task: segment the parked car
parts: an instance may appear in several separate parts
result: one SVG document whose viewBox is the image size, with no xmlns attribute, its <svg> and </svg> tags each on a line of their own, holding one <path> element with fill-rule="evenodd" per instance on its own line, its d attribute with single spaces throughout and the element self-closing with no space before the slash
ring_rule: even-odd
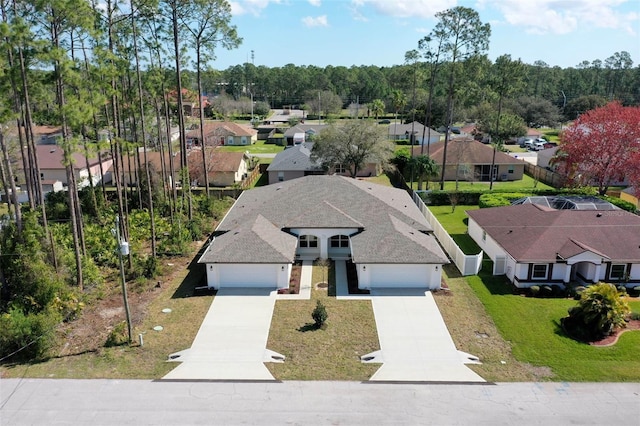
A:
<svg viewBox="0 0 640 426">
<path fill-rule="evenodd" d="M 534 151 L 538 151 L 546 149 L 545 148 L 545 143 L 539 141 L 535 141 L 530 148 L 530 150 Z"/>
<path fill-rule="evenodd" d="M 526 148 L 530 149 L 533 145 L 534 144 L 534 140 L 532 139 L 525 139 L 520 142 L 520 147 L 522 148 Z"/>
</svg>

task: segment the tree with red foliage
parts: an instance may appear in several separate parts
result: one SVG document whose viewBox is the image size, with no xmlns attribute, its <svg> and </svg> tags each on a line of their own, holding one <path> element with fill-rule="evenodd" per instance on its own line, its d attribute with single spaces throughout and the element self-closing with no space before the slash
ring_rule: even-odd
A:
<svg viewBox="0 0 640 426">
<path fill-rule="evenodd" d="M 597 186 L 599 194 L 604 195 L 611 184 L 628 180 L 631 184 L 635 180 L 640 184 L 640 107 L 624 107 L 618 102 L 613 102 L 582 114 L 567 130 L 563 131 L 556 161 L 559 166 L 559 171 L 565 174 L 569 185 L 590 185 Z"/>
</svg>

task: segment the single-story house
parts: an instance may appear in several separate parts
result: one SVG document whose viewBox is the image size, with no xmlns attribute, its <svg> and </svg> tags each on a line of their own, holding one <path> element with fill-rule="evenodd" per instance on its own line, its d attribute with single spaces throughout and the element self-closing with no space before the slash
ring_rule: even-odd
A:
<svg viewBox="0 0 640 426">
<path fill-rule="evenodd" d="M 288 123 L 292 119 L 304 121 L 305 117 L 305 111 L 301 109 L 289 108 L 285 108 L 281 109 L 275 109 L 271 111 L 271 115 L 264 120 L 264 124 L 279 124 Z"/>
<path fill-rule="evenodd" d="M 57 144 L 58 139 L 62 138 L 62 127 L 60 126 L 38 125 L 34 125 L 32 130 L 33 130 L 34 139 L 36 144 L 47 145 L 53 145 Z"/>
<path fill-rule="evenodd" d="M 146 156 L 147 163 L 149 164 L 149 169 L 152 181 L 161 181 L 163 169 L 167 175 L 171 172 L 171 157 L 166 150 L 163 157 L 159 151 L 147 151 Z M 139 177 L 140 173 L 136 156 L 124 157 L 121 165 L 122 175 L 121 182 L 125 185 L 135 185 Z M 168 180 L 167 185 L 171 185 L 171 178 L 179 182 L 180 158 L 180 152 L 173 152 L 174 176 L 168 176 Z M 142 150 L 139 155 L 141 165 L 145 164 L 144 152 Z M 144 180 L 146 176 L 140 177 Z"/>
<path fill-rule="evenodd" d="M 324 258 L 350 260 L 356 267 L 359 288 L 406 287 L 433 289 L 440 289 L 442 267 L 448 260 L 432 233 L 431 227 L 406 191 L 340 176 L 315 175 L 270 185 L 243 192 L 217 228 L 212 240 L 198 261 L 206 267 L 207 286 L 211 288 L 240 287 L 288 288 L 292 264 L 297 260 Z"/>
<path fill-rule="evenodd" d="M 288 146 L 299 144 L 303 142 L 312 142 L 314 137 L 321 131 L 328 126 L 324 124 L 298 124 L 286 130 L 284 134 L 284 137 Z"/>
<path fill-rule="evenodd" d="M 71 155 L 72 159 L 74 175 L 79 189 L 83 188 L 89 185 L 89 175 L 94 185 L 98 185 L 104 178 L 106 184 L 111 181 L 111 175 L 109 172 L 112 166 L 113 161 L 109 154 L 100 159 L 96 156 L 88 159 L 80 152 L 75 152 Z M 59 182 L 66 186 L 68 185 L 68 181 L 66 171 L 63 160 L 64 158 L 64 151 L 59 145 L 36 145 L 36 152 L 40 173 L 41 180 L 48 183 L 52 190 L 60 186 L 54 182 Z M 21 184 L 25 179 L 23 171 L 21 170 L 18 184 Z M 18 167 L 22 168 L 22 163 L 20 162 Z M 100 166 L 101 162 L 103 175 L 102 175 Z"/>
<path fill-rule="evenodd" d="M 204 124 L 204 134 L 205 146 L 215 147 L 221 145 L 250 145 L 256 142 L 258 133 L 256 130 L 246 126 L 231 122 L 213 122 L 209 121 Z M 201 138 L 199 125 L 191 130 L 186 133 L 187 147 L 201 146 Z"/>
<path fill-rule="evenodd" d="M 635 205 L 636 209 L 640 209 L 640 191 L 633 187 L 628 187 L 621 191 L 620 198 L 625 201 L 627 201 Z"/>
<path fill-rule="evenodd" d="M 429 129 L 421 123 L 416 121 L 406 124 L 396 123 L 392 122 L 388 127 L 388 135 L 389 139 L 394 141 L 399 140 L 411 140 L 412 131 L 414 136 L 414 144 L 419 145 L 432 144 L 438 142 L 445 136 L 433 129 Z"/>
<path fill-rule="evenodd" d="M 535 204 L 522 204 L 468 211 L 468 233 L 480 247 L 494 262 L 494 274 L 504 274 L 516 287 L 525 288 L 535 285 L 565 285 L 571 282 L 587 284 L 603 281 L 631 287 L 640 284 L 640 216 L 621 210 L 608 211 L 588 210 L 557 210 Z"/>
<path fill-rule="evenodd" d="M 345 176 L 349 176 L 349 171 L 341 165 L 337 165 L 329 170 L 325 170 L 319 162 L 313 160 L 311 156 L 313 148 L 313 142 L 305 142 L 298 145 L 291 146 L 277 154 L 267 169 L 270 184 L 286 181 L 297 178 L 310 175 L 331 174 L 336 174 Z M 379 175 L 382 171 L 381 165 L 376 162 L 367 162 L 362 169 L 358 171 L 357 177 L 366 177 Z"/>
<path fill-rule="evenodd" d="M 556 155 L 558 148 L 558 146 L 542 150 L 537 152 L 537 166 L 543 168 L 554 171 L 558 168 L 556 164 L 552 164 L 552 160 Z"/>
<path fill-rule="evenodd" d="M 224 152 L 217 148 L 205 147 L 205 154 L 207 157 L 207 167 L 210 186 L 226 187 L 240 183 L 247 177 L 249 157 L 243 152 Z M 199 148 L 191 151 L 188 156 L 189 172 L 191 182 L 201 186 L 205 184 L 204 173 L 204 169 L 202 165 L 202 152 Z"/>
<path fill-rule="evenodd" d="M 490 181 L 492 175 L 494 180 L 509 181 L 521 180 L 524 174 L 525 162 L 498 150 L 494 152 L 493 147 L 472 139 L 464 139 L 452 139 L 448 141 L 445 170 L 445 180 L 450 181 L 458 180 L 481 181 Z M 438 165 L 442 166 L 444 154 L 444 141 L 431 145 L 428 154 Z M 420 155 L 421 148 L 413 148 L 414 155 Z M 493 163 L 493 175 L 490 171 Z"/>
</svg>

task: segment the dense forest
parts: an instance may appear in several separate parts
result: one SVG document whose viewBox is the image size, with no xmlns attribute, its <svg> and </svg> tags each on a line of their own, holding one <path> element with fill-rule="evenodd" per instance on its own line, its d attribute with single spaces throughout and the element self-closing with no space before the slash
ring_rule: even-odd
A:
<svg viewBox="0 0 640 426">
<path fill-rule="evenodd" d="M 60 0 L 42 1 L 0 0 L 0 139 L 2 192 L 8 195 L 8 214 L 0 233 L 0 361 L 44 356 L 57 324 L 80 315 L 83 305 L 118 289 L 119 265 L 123 270 L 123 277 L 143 285 L 159 273 L 158 257 L 187 254 L 191 242 L 206 237 L 230 201 L 212 198 L 206 176 L 201 194 L 192 193 L 190 184 L 180 188 L 176 182 L 189 182 L 186 130 L 203 127 L 205 117 L 232 118 L 252 111 L 258 116 L 267 114 L 269 109 L 295 105 L 326 117 L 345 108 L 354 116 L 378 117 L 392 115 L 440 126 L 463 120 L 475 120 L 497 138 L 505 138 L 524 125 L 545 126 L 576 118 L 580 113 L 615 99 L 626 105 L 640 105 L 640 70 L 627 52 L 577 64 L 575 68 L 562 69 L 539 62 L 526 65 L 506 54 L 492 62 L 487 56 L 490 28 L 473 9 L 458 7 L 437 14 L 433 31 L 405 53 L 405 64 L 393 67 L 363 66 L 325 68 L 289 64 L 272 69 L 247 63 L 220 70 L 209 69 L 212 59 L 242 44 L 241 32 L 231 24 L 231 9 L 226 0 Z M 62 128 L 58 144 L 63 151 L 69 190 L 44 197 L 34 127 L 47 124 Z M 73 152 L 113 159 L 113 188 L 92 185 L 79 190 L 73 170 Z M 172 159 L 168 170 L 150 170 L 146 153 L 156 151 Z M 133 157 L 138 178 L 132 186 L 122 181 L 124 160 Z M 29 201 L 22 203 L 15 197 L 17 176 L 22 172 Z M 132 247 L 120 265 L 115 251 L 126 240 Z M 183 105 L 189 101 L 200 114 L 185 118 Z M 171 129 L 178 127 L 179 139 L 172 141 Z M 198 109 L 205 95 L 211 105 Z M 203 150 L 202 167 L 208 167 Z"/>
</svg>

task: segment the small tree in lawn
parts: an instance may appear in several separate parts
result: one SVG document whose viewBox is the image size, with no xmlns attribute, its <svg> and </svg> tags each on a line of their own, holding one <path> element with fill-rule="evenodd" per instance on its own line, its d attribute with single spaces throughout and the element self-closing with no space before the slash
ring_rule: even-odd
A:
<svg viewBox="0 0 640 426">
<path fill-rule="evenodd" d="M 630 312 L 629 306 L 613 284 L 605 283 L 598 283 L 583 291 L 577 306 L 570 308 L 568 317 L 563 318 L 562 323 L 565 328 L 573 337 L 586 341 L 593 341 L 601 339 L 612 333 L 616 327 L 624 327 L 626 323 L 625 318 Z"/>
<path fill-rule="evenodd" d="M 321 267 L 322 275 L 322 282 L 327 284 L 328 280 L 326 278 L 328 270 L 329 267 L 331 263 L 329 259 L 325 258 L 319 258 L 316 263 L 316 264 L 320 269 Z"/>
<path fill-rule="evenodd" d="M 314 309 L 312 313 L 312 317 L 316 328 L 321 328 L 325 323 L 328 317 L 328 315 L 325 307 L 320 300 L 318 300 Z"/>
</svg>

